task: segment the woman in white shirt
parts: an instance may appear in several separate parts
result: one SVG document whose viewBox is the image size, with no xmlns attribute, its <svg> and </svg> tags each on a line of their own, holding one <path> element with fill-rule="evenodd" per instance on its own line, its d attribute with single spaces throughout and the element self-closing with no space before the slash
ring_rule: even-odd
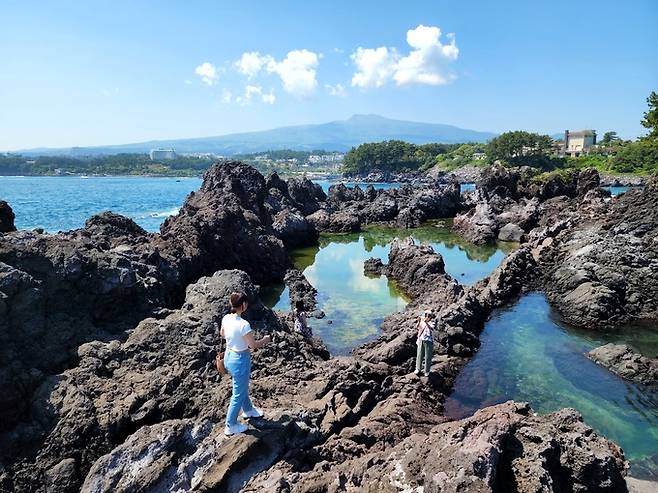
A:
<svg viewBox="0 0 658 493">
<path fill-rule="evenodd" d="M 232 394 L 228 409 L 224 433 L 229 436 L 246 431 L 248 426 L 237 421 L 238 415 L 241 409 L 243 418 L 263 417 L 263 411 L 253 406 L 249 397 L 249 385 L 251 366 L 251 359 L 250 350 L 256 350 L 268 344 L 271 340 L 270 336 L 266 336 L 259 340 L 255 339 L 249 322 L 243 319 L 241 315 L 248 307 L 247 297 L 245 293 L 232 293 L 230 297 L 231 312 L 222 318 L 220 334 L 226 339 L 226 349 L 224 359 L 225 366 L 231 375 L 233 380 Z"/>
</svg>

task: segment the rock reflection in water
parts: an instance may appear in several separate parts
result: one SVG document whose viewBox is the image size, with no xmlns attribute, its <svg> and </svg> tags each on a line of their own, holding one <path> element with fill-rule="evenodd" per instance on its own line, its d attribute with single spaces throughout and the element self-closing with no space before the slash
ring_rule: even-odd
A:
<svg viewBox="0 0 658 493">
<path fill-rule="evenodd" d="M 383 317 L 404 308 L 407 302 L 394 283 L 383 277 L 366 277 L 363 272 L 363 264 L 366 259 L 374 257 L 387 261 L 390 244 L 394 238 L 411 236 L 418 241 L 429 243 L 444 256 L 447 272 L 464 284 L 470 284 L 484 277 L 496 268 L 513 245 L 474 246 L 449 231 L 449 224 L 440 222 L 413 229 L 398 229 L 376 226 L 359 233 L 322 235 L 317 246 L 294 250 L 292 254 L 295 267 L 303 271 L 309 281 L 318 291 L 318 308 L 325 312 L 327 318 L 310 321 L 315 333 L 323 338 L 332 354 L 344 354 L 360 344 L 377 336 Z M 287 289 L 283 285 L 267 287 L 261 294 L 265 302 L 277 310 L 290 311 L 290 303 Z"/>
</svg>

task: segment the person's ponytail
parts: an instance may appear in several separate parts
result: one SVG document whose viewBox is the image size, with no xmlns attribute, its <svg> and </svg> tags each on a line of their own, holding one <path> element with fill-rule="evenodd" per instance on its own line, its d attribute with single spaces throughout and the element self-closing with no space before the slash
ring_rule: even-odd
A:
<svg viewBox="0 0 658 493">
<path fill-rule="evenodd" d="M 237 311 L 242 305 L 248 301 L 247 295 L 243 292 L 235 292 L 230 295 L 229 301 L 231 306 L 231 313 L 237 313 Z"/>
</svg>

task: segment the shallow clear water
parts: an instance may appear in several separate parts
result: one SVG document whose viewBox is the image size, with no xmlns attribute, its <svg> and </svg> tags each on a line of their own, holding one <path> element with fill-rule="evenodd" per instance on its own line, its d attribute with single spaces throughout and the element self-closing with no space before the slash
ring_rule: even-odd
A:
<svg viewBox="0 0 658 493">
<path fill-rule="evenodd" d="M 320 336 L 333 354 L 345 354 L 356 346 L 377 336 L 384 317 L 405 307 L 406 301 L 394 285 L 384 277 L 370 278 L 363 275 L 363 264 L 366 259 L 375 257 L 387 262 L 390 244 L 394 238 L 411 236 L 417 240 L 431 244 L 444 258 L 447 272 L 464 284 L 473 283 L 491 273 L 514 246 L 509 244 L 482 247 L 470 244 L 448 230 L 449 223 L 432 223 L 420 228 L 405 230 L 382 227 L 369 227 L 365 232 L 339 235 L 322 235 L 318 246 L 295 250 L 293 256 L 295 266 L 303 271 L 308 280 L 318 291 L 318 308 L 325 312 L 326 318 L 319 320 L 311 319 L 310 323 L 316 335 Z M 290 311 L 290 302 L 287 288 L 276 286 L 263 290 L 263 298 L 267 304 L 277 310 Z"/>
<path fill-rule="evenodd" d="M 607 186 L 605 187 L 601 187 L 604 189 L 610 191 L 612 197 L 617 196 L 622 194 L 630 190 L 632 190 L 638 188 L 642 188 L 639 186 Z"/>
<path fill-rule="evenodd" d="M 109 210 L 132 218 L 148 231 L 157 231 L 166 217 L 176 213 L 190 192 L 199 188 L 201 183 L 199 178 L 142 177 L 11 177 L 0 176 L 0 199 L 8 202 L 16 215 L 16 227 L 22 229 L 43 228 L 47 231 L 54 232 L 80 228 L 91 215 Z"/>
<path fill-rule="evenodd" d="M 446 402 L 446 413 L 453 418 L 460 418 L 471 414 L 477 409 L 509 400 L 528 401 L 538 413 L 549 413 L 565 407 L 573 407 L 581 413 L 588 424 L 608 438 L 620 444 L 637 470 L 642 460 L 658 454 L 658 390 L 627 382 L 586 358 L 584 353 L 607 342 L 621 341 L 632 342 L 642 352 L 646 346 L 653 353 L 658 346 L 658 327 L 634 327 L 635 336 L 610 333 L 602 335 L 577 331 L 567 327 L 554 316 L 543 294 L 532 293 L 523 297 L 510 307 L 497 311 L 487 323 L 481 337 L 481 348 L 457 378 L 453 392 Z"/>
</svg>

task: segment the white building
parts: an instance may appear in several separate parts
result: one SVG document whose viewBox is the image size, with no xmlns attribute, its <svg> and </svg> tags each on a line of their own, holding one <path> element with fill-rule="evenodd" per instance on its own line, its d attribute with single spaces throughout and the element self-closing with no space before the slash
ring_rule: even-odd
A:
<svg viewBox="0 0 658 493">
<path fill-rule="evenodd" d="M 159 160 L 171 160 L 176 159 L 177 155 L 174 149 L 152 149 L 149 154 L 152 161 Z"/>
<path fill-rule="evenodd" d="M 565 130 L 563 147 L 562 148 L 562 155 L 565 155 L 573 157 L 577 157 L 583 154 L 588 154 L 592 147 L 592 146 L 596 145 L 596 130 L 586 130 L 570 132 L 569 130 Z"/>
</svg>

